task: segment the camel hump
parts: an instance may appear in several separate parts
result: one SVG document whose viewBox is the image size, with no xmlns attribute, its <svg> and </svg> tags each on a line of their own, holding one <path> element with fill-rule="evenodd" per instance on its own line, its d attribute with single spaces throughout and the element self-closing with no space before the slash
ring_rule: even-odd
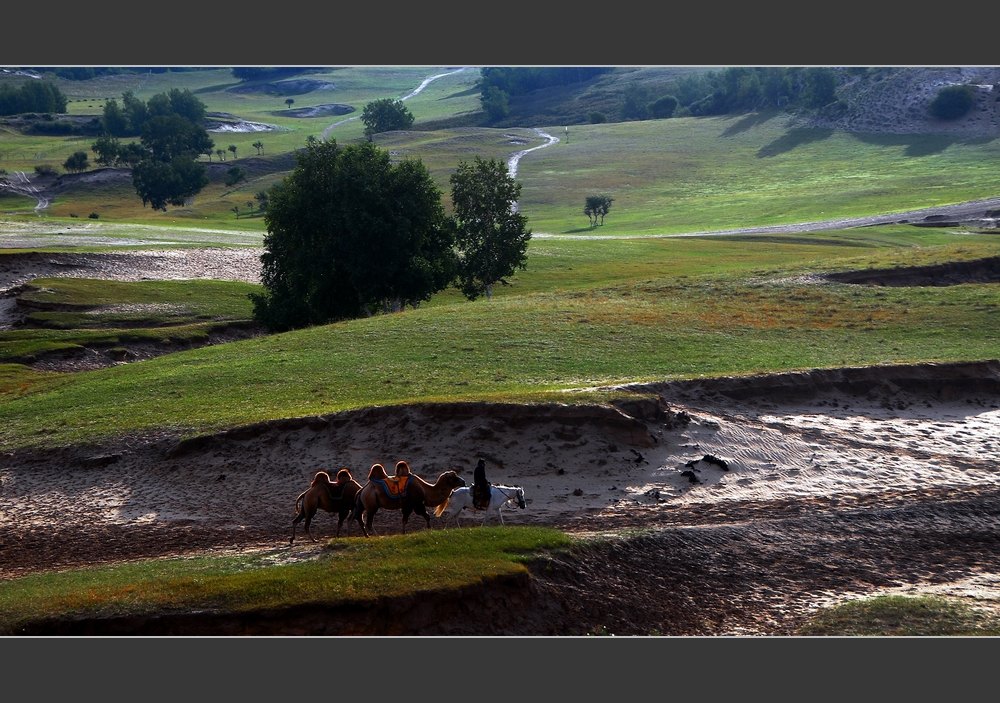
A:
<svg viewBox="0 0 1000 703">
<path fill-rule="evenodd" d="M 371 468 L 368 475 L 368 480 L 384 480 L 388 478 L 388 476 L 383 465 L 376 463 Z"/>
<path fill-rule="evenodd" d="M 337 472 L 336 479 L 336 483 L 345 483 L 354 479 L 350 471 L 346 467 L 341 469 Z"/>
<path fill-rule="evenodd" d="M 396 463 L 395 468 L 395 476 L 410 476 L 410 468 L 407 462 L 403 460 L 401 460 Z"/>
<path fill-rule="evenodd" d="M 322 484 L 330 484 L 331 480 L 328 472 L 322 470 L 316 472 L 312 481 L 311 486 L 314 486 Z"/>
</svg>

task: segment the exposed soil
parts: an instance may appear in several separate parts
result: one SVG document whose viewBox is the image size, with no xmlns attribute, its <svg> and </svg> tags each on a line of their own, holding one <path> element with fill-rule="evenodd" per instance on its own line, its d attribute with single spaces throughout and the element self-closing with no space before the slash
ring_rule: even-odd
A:
<svg viewBox="0 0 1000 703">
<path fill-rule="evenodd" d="M 824 277 L 829 280 L 847 283 L 886 286 L 946 286 L 970 283 L 1000 283 L 1000 257 L 990 257 L 976 260 L 915 267 L 907 267 L 831 273 Z"/>
<path fill-rule="evenodd" d="M 299 118 L 308 118 L 345 115 L 355 111 L 355 107 L 345 104 L 329 103 L 315 106 L 290 109 L 279 111 L 273 111 L 275 115 Z"/>
<path fill-rule="evenodd" d="M 331 90 L 335 88 L 335 84 L 330 82 L 316 79 L 289 79 L 277 81 L 242 83 L 228 89 L 232 93 L 263 93 L 278 96 L 286 96 L 299 95 L 319 90 Z"/>
<path fill-rule="evenodd" d="M 505 523 L 555 525 L 582 540 L 575 550 L 532 563 L 530 578 L 506 579 L 477 588 L 355 608 L 307 609 L 240 617 L 183 614 L 121 621 L 40 623 L 22 634 L 218 634 L 771 635 L 792 633 L 816 608 L 854 597 L 893 590 L 914 593 L 940 589 L 991 609 L 1000 603 L 1000 473 L 994 459 L 1000 447 L 1000 362 L 879 367 L 636 386 L 645 395 L 613 407 L 551 405 L 531 407 L 471 403 L 384 408 L 260 424 L 184 441 L 171 436 L 133 438 L 106 446 L 5 454 L 0 495 L 0 576 L 9 577 L 37 571 L 155 556 L 256 551 L 277 561 L 317 557 L 317 545 L 303 535 L 289 547 L 293 497 L 307 486 L 314 470 L 345 465 L 362 474 L 370 463 L 406 457 L 417 472 L 432 478 L 448 466 L 469 478 L 476 457 L 486 457 L 490 480 L 524 486 L 528 508 L 506 512 Z M 313 537 L 333 536 L 335 517 L 322 512 L 313 523 Z M 399 517 L 381 512 L 374 523 L 380 535 L 401 531 Z M 699 460 L 708 455 L 725 458 L 726 468 Z M 518 620 L 495 617 L 516 608 Z M 430 529 L 455 529 L 436 519 Z M 408 528 L 426 529 L 419 517 Z"/>
</svg>

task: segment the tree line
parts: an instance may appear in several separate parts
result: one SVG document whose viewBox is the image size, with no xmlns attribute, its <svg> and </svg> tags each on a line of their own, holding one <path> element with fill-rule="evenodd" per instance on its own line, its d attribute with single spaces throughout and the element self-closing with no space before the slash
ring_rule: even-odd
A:
<svg viewBox="0 0 1000 703">
<path fill-rule="evenodd" d="M 67 113 L 67 99 L 55 84 L 47 81 L 30 80 L 15 88 L 8 84 L 0 84 L 0 115 L 4 116 L 30 112 L 47 113 Z"/>
<path fill-rule="evenodd" d="M 579 83 L 614 69 L 607 67 L 487 67 L 481 69 L 478 83 L 481 104 L 490 121 L 495 122 L 509 115 L 509 97 L 522 95 L 541 88 Z"/>
</svg>

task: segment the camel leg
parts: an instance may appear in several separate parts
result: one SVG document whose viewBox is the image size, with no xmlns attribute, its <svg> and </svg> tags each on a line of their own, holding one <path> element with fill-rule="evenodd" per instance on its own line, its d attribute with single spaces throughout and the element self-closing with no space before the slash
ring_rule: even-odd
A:
<svg viewBox="0 0 1000 703">
<path fill-rule="evenodd" d="M 427 529 L 431 529 L 431 522 L 430 517 L 426 509 L 426 506 L 422 503 L 417 503 L 414 509 L 417 514 L 422 516 L 425 520 Z"/>
<path fill-rule="evenodd" d="M 498 508 L 498 514 L 501 525 L 504 525 L 504 523 L 502 515 L 502 507 Z"/>
<path fill-rule="evenodd" d="M 311 534 L 310 525 L 313 518 L 316 512 L 312 512 L 311 514 L 307 514 L 305 518 L 304 527 L 307 534 L 312 542 L 316 541 L 314 537 Z"/>
<path fill-rule="evenodd" d="M 292 523 L 292 533 L 290 541 L 290 547 L 294 542 L 296 528 L 297 524 L 303 520 L 305 516 L 304 511 L 299 511 L 296 515 Z"/>
<path fill-rule="evenodd" d="M 365 511 L 364 521 L 363 525 L 366 537 L 374 535 L 373 524 L 374 517 L 378 509 L 377 505 Z"/>
</svg>

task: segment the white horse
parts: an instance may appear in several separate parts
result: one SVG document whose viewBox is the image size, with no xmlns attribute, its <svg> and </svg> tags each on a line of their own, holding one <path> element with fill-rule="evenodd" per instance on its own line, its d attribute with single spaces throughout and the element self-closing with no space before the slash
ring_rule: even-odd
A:
<svg viewBox="0 0 1000 703">
<path fill-rule="evenodd" d="M 498 484 L 490 484 L 490 500 L 486 508 L 480 509 L 473 506 L 471 487 L 460 487 L 453 490 L 449 498 L 445 512 L 445 522 L 454 518 L 456 526 L 460 525 L 459 516 L 465 510 L 484 513 L 483 524 L 485 525 L 491 510 L 496 510 L 501 524 L 504 524 L 503 515 L 504 508 L 526 508 L 523 487 Z"/>
</svg>

